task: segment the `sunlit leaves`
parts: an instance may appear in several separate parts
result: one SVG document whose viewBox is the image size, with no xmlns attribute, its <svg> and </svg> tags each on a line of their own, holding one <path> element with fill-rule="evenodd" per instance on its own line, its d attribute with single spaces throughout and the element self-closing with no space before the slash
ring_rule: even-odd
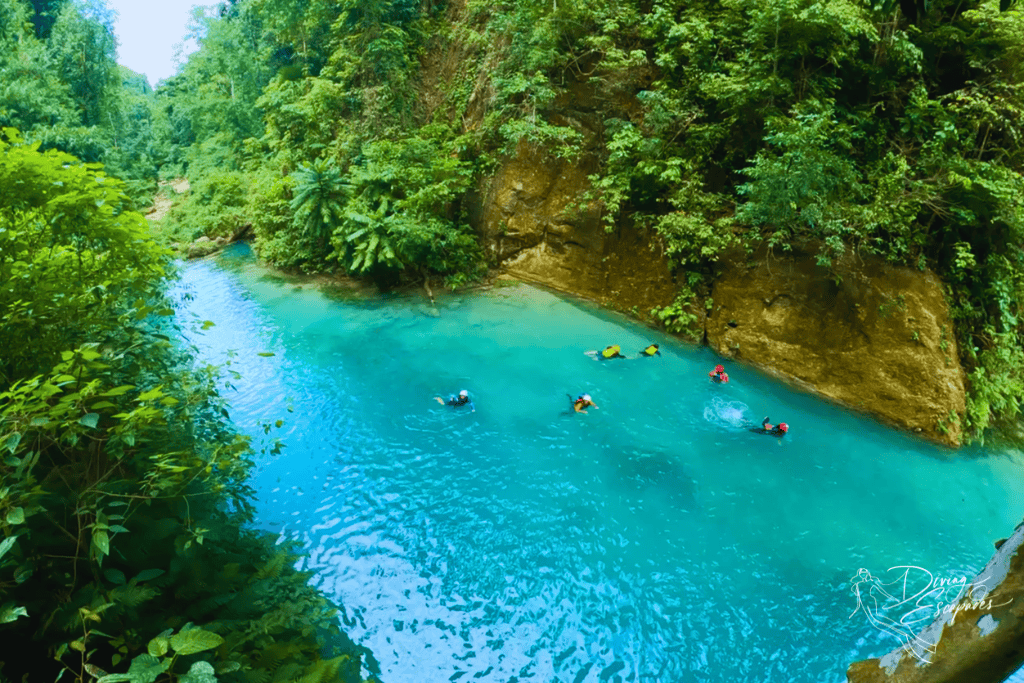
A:
<svg viewBox="0 0 1024 683">
<path fill-rule="evenodd" d="M 737 218 L 753 225 L 766 225 L 777 231 L 782 230 L 793 231 L 802 228 L 824 238 L 832 221 L 837 217 L 836 208 L 860 193 L 858 172 L 846 153 L 850 146 L 848 130 L 835 120 L 831 105 L 808 101 L 790 117 L 770 119 L 766 141 L 770 146 L 757 155 L 754 166 L 744 170 L 752 181 L 738 189 L 748 200 L 737 209 Z M 771 238 L 770 243 L 777 238 L 788 246 L 785 236 Z"/>
<path fill-rule="evenodd" d="M 70 156 L 54 151 L 41 153 L 10 135 L 7 143 L 0 139 L 0 226 L 4 226 L 4 258 L 0 260 L 0 282 L 7 283 L 0 292 L 0 344 L 7 350 L 0 362 L 0 375 L 39 368 L 83 326 L 99 320 L 104 308 L 97 303 L 123 295 L 134 287 L 141 291 L 150 287 L 151 280 L 162 275 L 162 252 L 149 241 L 142 216 L 122 209 L 127 200 L 119 183 L 104 176 L 96 166 L 82 164 Z M 15 341 L 17 333 L 31 328 L 37 340 L 33 348 Z"/>
<path fill-rule="evenodd" d="M 23 616 L 28 617 L 28 612 L 24 606 L 17 606 L 13 603 L 10 602 L 0 606 L 0 624 L 4 624 L 12 622 Z"/>
<path fill-rule="evenodd" d="M 215 648 L 224 642 L 224 639 L 219 635 L 199 629 L 193 629 L 191 630 L 183 631 L 173 636 L 170 640 L 170 645 L 178 654 L 185 655 L 194 654 Z"/>
</svg>

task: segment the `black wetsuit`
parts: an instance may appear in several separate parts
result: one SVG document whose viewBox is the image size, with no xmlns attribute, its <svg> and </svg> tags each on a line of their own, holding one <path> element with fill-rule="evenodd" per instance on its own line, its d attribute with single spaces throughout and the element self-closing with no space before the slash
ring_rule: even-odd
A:
<svg viewBox="0 0 1024 683">
<path fill-rule="evenodd" d="M 449 398 L 445 404 L 454 407 L 459 407 L 464 406 L 468 404 L 471 408 L 476 408 L 470 400 L 468 396 L 454 395 Z"/>
<path fill-rule="evenodd" d="M 778 425 L 771 426 L 769 430 L 770 419 L 767 416 L 763 421 L 761 427 L 755 427 L 750 429 L 750 431 L 761 434 L 778 436 L 782 436 L 786 434 Z"/>
</svg>

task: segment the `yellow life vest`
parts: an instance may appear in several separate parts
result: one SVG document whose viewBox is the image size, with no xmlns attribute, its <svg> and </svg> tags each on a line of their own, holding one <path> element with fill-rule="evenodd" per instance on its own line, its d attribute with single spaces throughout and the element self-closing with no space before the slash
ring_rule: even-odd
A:
<svg viewBox="0 0 1024 683">
<path fill-rule="evenodd" d="M 602 355 L 606 358 L 611 358 L 620 352 L 620 346 L 617 345 L 610 346 L 602 351 Z"/>
<path fill-rule="evenodd" d="M 650 356 L 651 356 L 655 355 L 658 351 L 659 350 L 655 345 L 651 345 L 645 349 L 644 353 Z"/>
</svg>

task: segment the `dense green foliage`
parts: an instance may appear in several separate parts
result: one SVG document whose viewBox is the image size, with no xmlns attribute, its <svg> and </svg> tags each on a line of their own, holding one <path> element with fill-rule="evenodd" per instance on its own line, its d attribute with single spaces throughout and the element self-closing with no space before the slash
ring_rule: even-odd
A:
<svg viewBox="0 0 1024 683">
<path fill-rule="evenodd" d="M 275 536 L 248 530 L 252 515 L 245 481 L 251 462 L 251 443 L 231 429 L 215 369 L 193 370 L 190 356 L 171 344 L 173 309 L 160 290 L 167 254 L 151 240 L 144 217 L 132 211 L 121 182 L 63 152 L 25 143 L 13 129 L 4 129 L 0 144 L 0 379 L 0 634 L 6 654 L 0 674 L 5 680 L 87 680 L 184 683 L 360 680 L 361 652 L 339 633 L 333 609 L 294 568 L 294 548 L 277 546 Z"/>
<path fill-rule="evenodd" d="M 467 222 L 467 195 L 501 157 L 525 142 L 596 167 L 589 193 L 609 227 L 650 231 L 686 277 L 681 299 L 658 316 L 680 330 L 694 319 L 689 293 L 704 290 L 719 258 L 733 250 L 763 253 L 796 248 L 814 253 L 824 269 L 850 254 L 875 254 L 896 263 L 936 270 L 947 284 L 971 395 L 965 425 L 978 437 L 992 421 L 1016 417 L 1024 381 L 1021 316 L 1024 98 L 1024 11 L 1005 0 L 861 0 L 541 2 L 535 0 L 469 1 L 464 7 L 396 0 L 297 3 L 290 0 L 235 0 L 196 26 L 202 49 L 158 96 L 174 125 L 193 181 L 227 171 L 242 173 L 248 195 L 231 206 L 253 224 L 259 254 L 280 266 L 411 277 L 445 274 L 456 284 L 476 274 L 481 254 Z M 218 193 L 208 193 L 181 218 L 192 232 L 202 227 L 186 217 L 228 213 Z M 323 169 L 316 197 L 312 204 L 310 169 Z"/>
<path fill-rule="evenodd" d="M 153 93 L 144 78 L 116 64 L 116 41 L 112 27 L 113 17 L 101 0 L 0 0 L 0 127 L 18 128 L 29 141 L 39 141 L 44 149 L 58 149 L 89 162 L 103 163 L 110 174 L 123 180 L 134 204 L 141 207 L 151 200 L 159 167 L 167 153 L 166 135 L 157 136 L 165 143 L 157 143 L 154 128 L 160 126 L 153 114 Z"/>
</svg>

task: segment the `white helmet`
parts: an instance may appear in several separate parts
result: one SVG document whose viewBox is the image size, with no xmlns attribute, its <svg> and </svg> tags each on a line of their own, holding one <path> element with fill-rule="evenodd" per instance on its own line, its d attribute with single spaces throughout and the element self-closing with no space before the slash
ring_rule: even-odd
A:
<svg viewBox="0 0 1024 683">
<path fill-rule="evenodd" d="M 468 391 L 466 390 L 461 390 L 459 394 L 459 395 L 463 397 L 467 397 L 468 395 Z"/>
<path fill-rule="evenodd" d="M 582 399 L 586 401 L 590 401 L 591 400 L 591 396 L 588 394 L 583 394 L 582 397 Z"/>
</svg>

